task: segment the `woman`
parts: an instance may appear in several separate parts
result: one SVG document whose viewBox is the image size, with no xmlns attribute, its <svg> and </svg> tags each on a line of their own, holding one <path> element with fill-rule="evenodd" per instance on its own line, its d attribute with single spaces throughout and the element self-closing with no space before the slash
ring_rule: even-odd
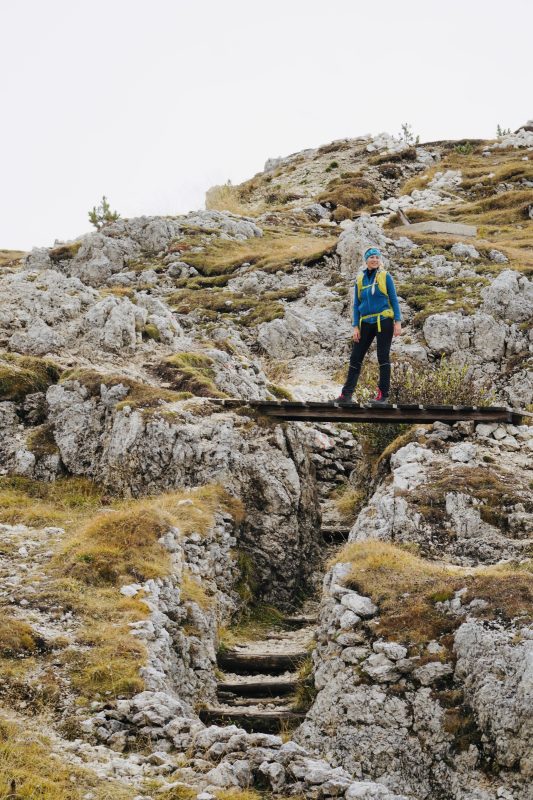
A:
<svg viewBox="0 0 533 800">
<path fill-rule="evenodd" d="M 377 338 L 377 351 L 379 366 L 379 382 L 377 395 L 371 404 L 388 404 L 391 371 L 389 357 L 392 338 L 401 334 L 401 314 L 393 279 L 390 274 L 384 270 L 379 249 L 371 246 L 364 254 L 366 268 L 357 277 L 354 296 L 353 317 L 353 343 L 348 374 L 341 393 L 335 402 L 350 403 L 359 378 L 364 358 L 374 338 Z"/>
</svg>

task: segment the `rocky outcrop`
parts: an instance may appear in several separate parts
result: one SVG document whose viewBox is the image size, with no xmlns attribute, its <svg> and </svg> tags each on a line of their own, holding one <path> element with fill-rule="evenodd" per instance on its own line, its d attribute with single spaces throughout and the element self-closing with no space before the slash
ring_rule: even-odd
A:
<svg viewBox="0 0 533 800">
<path fill-rule="evenodd" d="M 526 276 L 512 270 L 505 270 L 494 279 L 489 286 L 482 290 L 485 310 L 497 318 L 512 322 L 524 322 L 533 318 L 533 281 L 528 280 Z"/>
<path fill-rule="evenodd" d="M 352 564 L 339 562 L 325 577 L 316 648 L 313 654 L 317 698 L 294 739 L 317 757 L 324 756 L 362 780 L 380 780 L 392 791 L 402 790 L 409 798 L 449 800 L 494 800 L 501 797 L 528 798 L 530 775 L 531 727 L 528 711 L 531 701 L 531 632 L 527 629 L 521 642 L 512 626 L 504 630 L 469 619 L 457 629 L 454 639 L 455 658 L 438 641 L 427 641 L 416 650 L 394 641 L 381 639 L 375 633 L 380 611 L 372 601 L 345 586 Z M 461 610 L 461 592 L 457 593 L 448 614 L 468 613 L 468 609 Z M 459 742 L 459 732 L 468 730 L 468 738 Z M 487 770 L 492 758 L 494 769 Z"/>
<path fill-rule="evenodd" d="M 156 254 L 165 249 L 169 243 L 181 236 L 189 228 L 199 228 L 210 234 L 239 240 L 262 235 L 261 229 L 251 220 L 236 217 L 226 212 L 210 211 L 198 211 L 179 217 L 142 217 L 125 220 L 121 219 L 105 226 L 101 231 L 84 236 L 80 241 L 80 245 L 75 253 L 69 252 L 62 258 L 62 254 L 52 255 L 58 269 L 73 277 L 77 277 L 89 286 L 102 286 L 115 274 L 126 269 L 129 260 Z M 40 250 L 35 256 L 30 255 L 30 262 L 42 264 L 45 254 Z"/>
<path fill-rule="evenodd" d="M 114 493 L 138 495 L 217 481 L 223 483 L 246 504 L 248 511 L 239 542 L 244 549 L 253 552 L 254 574 L 260 596 L 288 603 L 296 590 L 304 589 L 318 558 L 317 532 L 319 521 L 312 467 L 302 438 L 295 428 L 280 426 L 261 430 L 248 418 L 225 413 L 196 416 L 184 406 L 181 410 L 169 408 L 166 413 L 145 413 L 125 407 L 118 411 L 114 408 L 118 397 L 109 397 L 104 386 L 95 396 L 77 382 L 69 381 L 49 388 L 47 395 L 50 421 L 63 463 L 72 474 L 95 478 Z M 209 414 L 209 405 L 202 406 Z"/>
<path fill-rule="evenodd" d="M 421 439 L 398 449 L 390 458 L 390 472 L 376 488 L 369 502 L 360 512 L 350 532 L 350 541 L 373 539 L 416 544 L 424 555 L 438 558 L 445 554 L 462 564 L 494 563 L 503 558 L 519 558 L 530 551 L 533 510 L 528 501 L 528 466 L 533 445 L 533 428 L 526 426 L 477 425 L 476 438 L 465 437 L 458 430 L 441 423 L 435 423 L 430 431 L 420 430 Z"/>
</svg>

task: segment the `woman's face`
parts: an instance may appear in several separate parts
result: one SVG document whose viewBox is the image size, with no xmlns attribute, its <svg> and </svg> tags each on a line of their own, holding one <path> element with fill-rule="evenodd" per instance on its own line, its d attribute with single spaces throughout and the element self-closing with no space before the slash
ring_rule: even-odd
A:
<svg viewBox="0 0 533 800">
<path fill-rule="evenodd" d="M 380 261 L 379 256 L 375 255 L 372 255 L 367 259 L 366 264 L 367 268 L 371 270 L 377 269 L 379 266 Z"/>
</svg>

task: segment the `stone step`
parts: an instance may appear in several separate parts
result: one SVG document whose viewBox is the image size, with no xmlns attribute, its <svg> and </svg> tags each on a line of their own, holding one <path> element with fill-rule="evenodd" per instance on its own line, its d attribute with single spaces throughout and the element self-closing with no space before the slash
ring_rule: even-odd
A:
<svg viewBox="0 0 533 800">
<path fill-rule="evenodd" d="M 245 710 L 249 707 L 257 707 L 261 708 L 267 705 L 281 706 L 288 711 L 291 704 L 292 697 L 280 696 L 267 697 L 263 696 L 251 697 L 245 697 L 231 693 L 221 692 L 217 692 L 217 698 L 220 703 L 225 706 L 230 706 L 236 710 L 240 709 Z"/>
<path fill-rule="evenodd" d="M 306 658 L 308 654 L 305 650 L 282 653 L 277 652 L 271 653 L 250 653 L 226 650 L 217 655 L 217 662 L 220 669 L 238 674 L 280 674 L 287 671 L 295 671 Z"/>
<path fill-rule="evenodd" d="M 290 694 L 294 692 L 297 686 L 297 680 L 296 676 L 291 680 L 267 681 L 258 681 L 254 682 L 248 681 L 239 682 L 233 681 L 222 681 L 217 684 L 217 691 L 220 693 L 229 693 L 243 697 L 273 697 Z"/>
<path fill-rule="evenodd" d="M 342 543 L 347 541 L 350 532 L 350 528 L 332 527 L 321 527 L 321 533 L 323 541 L 329 544 L 332 543 Z"/>
<path fill-rule="evenodd" d="M 302 722 L 305 717 L 305 712 L 273 710 L 259 711 L 244 710 L 240 711 L 223 708 L 209 707 L 200 710 L 199 715 L 201 720 L 207 724 L 235 724 L 250 732 L 273 733 L 278 733 L 283 730 L 294 727 Z"/>
<path fill-rule="evenodd" d="M 284 617 L 283 622 L 286 625 L 292 628 L 297 629 L 316 624 L 317 620 L 316 615 L 308 615 L 302 614 L 300 615 L 291 615 Z"/>
</svg>

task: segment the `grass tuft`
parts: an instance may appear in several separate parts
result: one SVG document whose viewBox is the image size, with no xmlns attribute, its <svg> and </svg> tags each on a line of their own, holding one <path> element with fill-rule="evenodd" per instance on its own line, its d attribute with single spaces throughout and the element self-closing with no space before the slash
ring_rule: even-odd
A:
<svg viewBox="0 0 533 800">
<path fill-rule="evenodd" d="M 5 657 L 17 657 L 29 655 L 37 649 L 37 643 L 35 635 L 30 625 L 23 621 L 4 614 L 0 621 L 0 656 Z"/>
<path fill-rule="evenodd" d="M 139 791 L 133 787 L 128 787 L 107 777 L 101 777 L 88 769 L 77 767 L 66 763 L 52 750 L 50 742 L 40 731 L 40 725 L 33 724 L 29 728 L 4 716 L 0 721 L 0 797 L 15 800 L 78 800 L 82 800 L 89 792 L 95 800 L 131 800 Z"/>
<path fill-rule="evenodd" d="M 375 633 L 386 638 L 410 644 L 420 644 L 453 632 L 461 622 L 461 618 L 447 615 L 438 603 L 451 597 L 455 591 L 466 587 L 468 591 L 463 600 L 464 604 L 475 598 L 485 599 L 489 606 L 485 609 L 470 612 L 487 619 L 499 618 L 507 622 L 519 617 L 522 624 L 527 624 L 533 617 L 533 578 L 531 561 L 519 567 L 507 565 L 485 567 L 469 570 L 432 563 L 392 544 L 377 541 L 346 544 L 330 563 L 350 562 L 351 568 L 346 585 L 370 597 L 379 605 L 380 614 Z"/>
<path fill-rule="evenodd" d="M 49 386 L 58 381 L 60 374 L 59 368 L 50 360 L 7 353 L 3 353 L 0 357 L 0 401 L 12 401 L 19 402 L 24 399 L 27 394 L 46 391 Z"/>
<path fill-rule="evenodd" d="M 164 360 L 158 368 L 158 374 L 170 382 L 174 390 L 189 392 L 191 396 L 226 397 L 228 395 L 218 389 L 215 382 L 215 371 L 213 367 L 213 359 L 205 354 L 192 352 L 186 352 L 174 355 Z"/>
</svg>

